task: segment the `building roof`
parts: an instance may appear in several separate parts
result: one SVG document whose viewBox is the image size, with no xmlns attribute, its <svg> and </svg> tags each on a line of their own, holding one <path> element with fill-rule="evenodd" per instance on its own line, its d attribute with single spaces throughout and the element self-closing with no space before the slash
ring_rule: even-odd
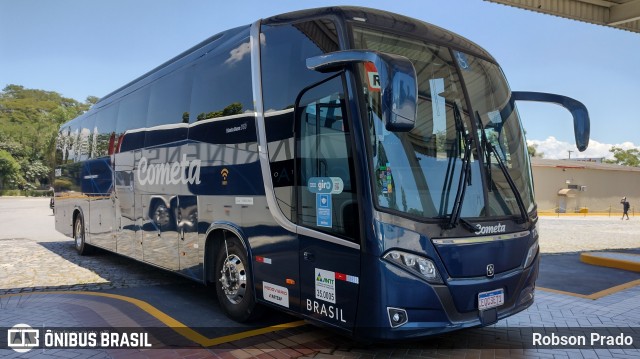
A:
<svg viewBox="0 0 640 359">
<path fill-rule="evenodd" d="M 633 167 L 614 164 L 581 161 L 548 159 L 533 157 L 531 159 L 532 167 L 548 167 L 561 168 L 584 169 L 612 171 L 640 172 L 640 167 Z"/>
<path fill-rule="evenodd" d="M 542 0 L 538 1 L 526 0 L 484 0 L 491 2 L 498 3 L 515 7 L 566 18 L 591 23 L 620 29 L 640 33 L 640 0 Z"/>
</svg>

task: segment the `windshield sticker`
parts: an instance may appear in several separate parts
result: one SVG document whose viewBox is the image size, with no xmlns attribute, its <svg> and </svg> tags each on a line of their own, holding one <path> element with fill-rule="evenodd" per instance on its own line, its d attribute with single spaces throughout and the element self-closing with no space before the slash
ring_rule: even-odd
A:
<svg viewBox="0 0 640 359">
<path fill-rule="evenodd" d="M 316 225 L 320 227 L 332 227 L 332 207 L 331 194 L 321 193 L 316 193 L 316 216 L 317 220 Z"/>
<path fill-rule="evenodd" d="M 369 61 L 364 64 L 367 77 L 369 90 L 373 92 L 380 92 L 381 88 L 380 79 L 378 71 L 375 65 Z"/>
<path fill-rule="evenodd" d="M 393 192 L 392 177 L 390 162 L 383 166 L 380 166 L 379 171 L 379 181 L 382 187 L 382 194 L 390 194 Z"/>
<path fill-rule="evenodd" d="M 339 177 L 313 177 L 308 180 L 308 190 L 313 193 L 322 193 L 339 194 L 343 192 L 344 188 L 344 181 Z"/>
<path fill-rule="evenodd" d="M 267 301 L 289 308 L 289 297 L 288 288 L 280 286 L 270 283 L 263 281 L 263 298 Z"/>
<path fill-rule="evenodd" d="M 336 303 L 335 278 L 335 272 L 325 270 L 316 268 L 315 271 L 316 278 L 315 279 L 315 295 L 316 299 L 318 299 L 329 302 L 334 304 Z"/>
<path fill-rule="evenodd" d="M 454 50 L 455 56 L 460 67 L 461 68 L 464 70 L 469 70 L 470 66 L 466 56 L 465 54 Z"/>
</svg>

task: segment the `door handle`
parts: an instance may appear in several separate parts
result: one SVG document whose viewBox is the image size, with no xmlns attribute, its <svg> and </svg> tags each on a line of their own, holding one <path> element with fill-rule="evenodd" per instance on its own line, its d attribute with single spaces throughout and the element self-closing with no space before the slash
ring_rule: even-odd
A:
<svg viewBox="0 0 640 359">
<path fill-rule="evenodd" d="M 304 252 L 303 255 L 304 260 L 314 262 L 315 260 L 315 254 L 311 252 Z"/>
</svg>

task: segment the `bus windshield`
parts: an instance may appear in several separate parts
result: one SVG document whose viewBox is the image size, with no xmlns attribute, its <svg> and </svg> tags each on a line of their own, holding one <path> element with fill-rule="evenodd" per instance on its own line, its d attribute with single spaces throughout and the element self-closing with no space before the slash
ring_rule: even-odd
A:
<svg viewBox="0 0 640 359">
<path fill-rule="evenodd" d="M 418 115 L 414 129 L 408 132 L 391 132 L 386 130 L 380 115 L 380 90 L 369 82 L 369 65 L 362 65 L 363 84 L 368 110 L 369 155 L 373 171 L 374 198 L 380 208 L 420 218 L 446 218 L 451 216 L 460 186 L 465 186 L 460 216 L 468 218 L 522 215 L 516 200 L 518 191 L 527 213 L 534 208 L 532 181 L 524 137 L 516 110 L 504 111 L 509 105 L 510 90 L 499 67 L 491 62 L 441 46 L 426 43 L 416 39 L 354 26 L 354 48 L 375 50 L 405 56 L 413 62 L 418 78 Z M 516 188 L 509 185 L 505 174 L 509 174 Z M 463 87 L 466 86 L 467 101 Z"/>
</svg>

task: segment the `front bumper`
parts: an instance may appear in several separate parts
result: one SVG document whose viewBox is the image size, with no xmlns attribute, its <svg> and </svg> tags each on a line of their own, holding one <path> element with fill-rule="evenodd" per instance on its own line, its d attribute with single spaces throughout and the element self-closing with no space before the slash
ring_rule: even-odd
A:
<svg viewBox="0 0 640 359">
<path fill-rule="evenodd" d="M 399 340 L 425 337 L 461 329 L 489 325 L 524 310 L 533 304 L 534 297 L 535 281 L 538 275 L 539 259 L 537 257 L 529 267 L 499 274 L 492 278 L 449 279 L 445 285 L 431 285 L 384 261 L 380 262 L 380 269 L 383 279 L 376 287 L 382 302 L 375 306 L 365 304 L 359 306 L 357 323 L 354 333 L 356 337 L 367 339 Z M 499 307 L 483 311 L 477 310 L 477 293 L 503 288 L 505 295 L 505 303 Z M 406 312 L 409 320 L 403 325 L 393 329 L 390 324 L 386 308 L 403 308 Z"/>
</svg>

